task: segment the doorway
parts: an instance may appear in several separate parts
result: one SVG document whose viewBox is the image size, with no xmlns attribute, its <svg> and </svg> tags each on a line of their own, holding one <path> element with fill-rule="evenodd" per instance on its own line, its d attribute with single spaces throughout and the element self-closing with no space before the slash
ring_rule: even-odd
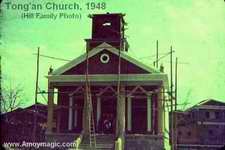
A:
<svg viewBox="0 0 225 150">
<path fill-rule="evenodd" d="M 147 100 L 144 98 L 140 98 L 136 99 L 132 99 L 132 132 L 135 133 L 146 133 L 147 129 Z"/>
<path fill-rule="evenodd" d="M 99 126 L 99 131 L 104 134 L 111 134 L 115 133 L 116 125 L 116 111 L 117 103 L 115 98 L 102 98 L 101 101 L 101 114 Z"/>
</svg>

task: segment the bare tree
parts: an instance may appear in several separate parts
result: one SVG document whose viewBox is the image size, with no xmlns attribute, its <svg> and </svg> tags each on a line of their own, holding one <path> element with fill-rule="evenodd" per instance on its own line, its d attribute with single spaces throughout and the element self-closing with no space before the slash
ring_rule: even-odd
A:
<svg viewBox="0 0 225 150">
<path fill-rule="evenodd" d="M 10 84 L 2 84 L 4 79 L 2 73 L 2 58 L 0 55 L 0 112 L 1 114 L 7 112 L 12 111 L 16 109 L 21 105 L 22 105 L 22 96 L 24 95 L 22 86 L 18 84 L 15 85 L 17 86 L 11 86 L 16 84 L 12 84 L 12 82 L 7 82 Z"/>
<path fill-rule="evenodd" d="M 3 14 L 1 6 L 0 9 L 0 45 L 2 45 L 2 32 L 3 22 L 2 24 L 3 20 Z M 3 0 L 0 0 L 0 5 L 2 1 Z"/>
<path fill-rule="evenodd" d="M 18 85 L 14 87 L 10 84 L 11 85 L 7 87 L 3 87 L 2 90 L 1 107 L 1 112 L 2 110 L 1 114 L 3 112 L 7 112 L 12 111 L 16 109 L 23 104 L 22 95 L 23 97 L 23 88 L 19 85 Z"/>
</svg>

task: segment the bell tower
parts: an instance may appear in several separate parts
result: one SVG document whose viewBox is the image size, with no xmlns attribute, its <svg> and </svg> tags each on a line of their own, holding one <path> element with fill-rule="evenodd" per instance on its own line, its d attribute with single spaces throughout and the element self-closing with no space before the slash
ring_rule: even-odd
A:
<svg viewBox="0 0 225 150">
<path fill-rule="evenodd" d="M 87 45 L 87 50 L 90 50 L 103 43 L 104 42 L 105 42 L 122 51 L 127 51 L 128 49 L 128 44 L 126 39 L 124 35 L 124 31 L 125 29 L 124 27 L 126 24 L 124 20 L 124 18 L 125 14 L 117 13 L 112 13 L 114 14 L 108 13 L 104 14 L 97 14 L 89 15 L 89 16 L 92 20 L 92 32 L 91 39 L 86 39 Z"/>
</svg>

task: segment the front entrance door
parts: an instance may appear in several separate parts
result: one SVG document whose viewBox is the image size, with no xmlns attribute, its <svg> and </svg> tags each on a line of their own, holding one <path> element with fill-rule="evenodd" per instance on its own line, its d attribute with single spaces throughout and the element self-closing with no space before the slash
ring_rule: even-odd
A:
<svg viewBox="0 0 225 150">
<path fill-rule="evenodd" d="M 101 115 L 99 127 L 101 132 L 105 134 L 111 134 L 115 132 L 116 122 L 116 99 L 110 98 L 102 98 L 101 101 Z"/>
<path fill-rule="evenodd" d="M 143 99 L 141 98 L 137 98 L 139 99 L 132 99 L 132 132 L 135 133 L 145 133 L 147 130 L 147 100 L 143 98 Z"/>
</svg>

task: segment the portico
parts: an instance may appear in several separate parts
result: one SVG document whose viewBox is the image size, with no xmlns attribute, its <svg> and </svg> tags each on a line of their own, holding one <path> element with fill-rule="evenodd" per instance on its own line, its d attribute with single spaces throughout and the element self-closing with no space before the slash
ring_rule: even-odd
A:
<svg viewBox="0 0 225 150">
<path fill-rule="evenodd" d="M 137 133 L 147 134 L 159 132 L 158 124 L 158 120 L 162 120 L 162 116 L 158 114 L 157 108 L 161 105 L 162 101 L 157 101 L 157 96 L 159 98 L 161 89 L 164 88 L 163 84 L 163 78 L 164 74 L 158 75 L 156 76 L 151 74 L 147 75 L 143 74 L 136 75 L 135 74 L 135 78 L 136 82 L 132 82 L 134 77 L 134 75 L 121 75 L 121 83 L 124 87 L 125 91 L 124 98 L 125 102 L 123 107 L 125 111 L 125 115 L 122 117 L 126 119 L 125 120 L 124 125 L 122 125 L 123 130 L 128 134 Z M 85 91 L 84 80 L 82 80 L 85 76 L 67 75 L 63 75 L 57 76 L 53 75 L 49 75 L 48 77 L 51 87 L 58 89 L 58 103 L 55 108 L 62 110 L 56 115 L 57 132 L 61 132 L 80 133 L 85 127 L 86 122 L 81 119 L 85 117 L 84 108 L 85 100 L 84 95 Z M 109 133 L 115 133 L 116 128 L 117 112 L 118 108 L 117 102 L 119 101 L 117 98 L 116 75 L 90 75 L 91 89 L 92 93 L 92 97 L 93 111 L 96 128 L 96 133 L 103 133 L 103 119 L 107 116 L 112 119 L 112 132 Z M 52 126 L 51 127 L 52 122 L 48 122 L 48 131 L 53 131 Z M 53 95 L 49 94 L 49 98 L 53 99 Z M 59 116 L 64 116 L 64 119 L 59 119 Z M 162 79 L 157 79 L 162 75 Z M 53 115 L 49 116 L 49 117 L 53 118 Z M 48 90 L 53 91 L 53 88 Z M 145 124 L 140 124 L 140 121 L 143 123 Z M 141 120 L 138 120 L 139 117 Z"/>
</svg>

